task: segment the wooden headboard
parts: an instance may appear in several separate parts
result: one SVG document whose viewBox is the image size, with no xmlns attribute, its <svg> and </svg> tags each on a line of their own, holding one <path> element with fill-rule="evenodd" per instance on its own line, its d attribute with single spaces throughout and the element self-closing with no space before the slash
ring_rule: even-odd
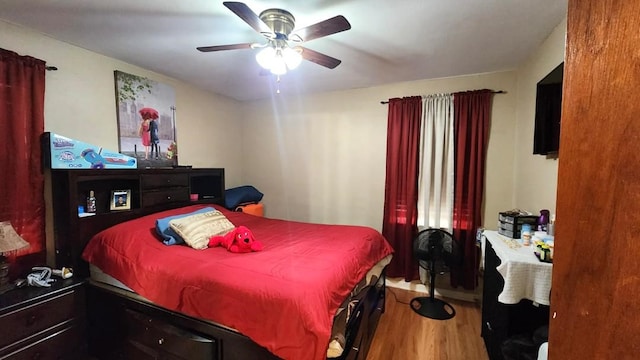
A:
<svg viewBox="0 0 640 360">
<path fill-rule="evenodd" d="M 198 203 L 219 204 L 223 205 L 225 185 L 224 169 L 220 168 L 194 169 L 190 168 L 162 168 L 160 169 L 134 169 L 66 170 L 58 169 L 48 170 L 51 180 L 52 196 L 54 249 L 47 249 L 55 252 L 55 268 L 65 267 L 73 267 L 75 271 L 84 276 L 88 271 L 87 264 L 81 260 L 81 254 L 85 246 L 92 236 L 102 230 L 119 223 L 156 212 Z M 130 194 L 128 201 L 128 210 L 111 210 L 112 192 L 117 190 L 128 190 Z M 83 205 L 86 209 L 86 200 L 92 190 L 96 200 L 96 210 L 95 215 L 86 216 L 79 214 L 78 207 Z M 190 201 L 190 194 L 198 194 L 198 200 Z"/>
</svg>

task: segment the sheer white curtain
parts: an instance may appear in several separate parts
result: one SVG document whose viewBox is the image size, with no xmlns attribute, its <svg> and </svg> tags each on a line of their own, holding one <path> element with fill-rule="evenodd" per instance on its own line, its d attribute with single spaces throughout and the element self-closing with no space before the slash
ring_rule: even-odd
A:
<svg viewBox="0 0 640 360">
<path fill-rule="evenodd" d="M 426 227 L 441 228 L 452 232 L 454 185 L 454 125 L 453 121 L 454 107 L 452 94 L 436 94 L 423 97 L 421 146 L 419 176 L 418 219 L 417 223 L 420 228 Z"/>
</svg>

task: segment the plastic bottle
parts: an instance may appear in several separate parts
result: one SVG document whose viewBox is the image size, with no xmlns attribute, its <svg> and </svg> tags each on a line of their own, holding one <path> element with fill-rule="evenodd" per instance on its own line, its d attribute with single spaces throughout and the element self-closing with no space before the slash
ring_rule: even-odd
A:
<svg viewBox="0 0 640 360">
<path fill-rule="evenodd" d="M 551 214 L 549 223 L 547 226 L 547 234 L 553 236 L 555 232 L 555 214 Z"/>
<path fill-rule="evenodd" d="M 522 245 L 527 246 L 529 246 L 532 238 L 531 227 L 529 224 L 522 224 L 521 231 L 521 233 Z"/>
<path fill-rule="evenodd" d="M 87 196 L 87 201 L 86 212 L 91 213 L 95 213 L 96 211 L 96 200 L 95 195 L 93 190 L 91 190 L 88 197 Z"/>
<path fill-rule="evenodd" d="M 537 230 L 542 231 L 547 231 L 547 226 L 549 222 L 549 214 L 550 214 L 549 210 L 543 209 L 544 210 L 540 210 L 540 215 L 538 219 L 538 226 Z"/>
</svg>

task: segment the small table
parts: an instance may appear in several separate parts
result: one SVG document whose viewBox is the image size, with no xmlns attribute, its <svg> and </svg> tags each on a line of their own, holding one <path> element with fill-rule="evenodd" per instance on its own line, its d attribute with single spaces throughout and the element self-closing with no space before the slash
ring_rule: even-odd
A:
<svg viewBox="0 0 640 360">
<path fill-rule="evenodd" d="M 519 241 L 500 235 L 495 231 L 485 230 L 483 234 L 484 272 L 482 312 L 482 325 L 481 332 L 490 360 L 503 360 L 502 347 L 505 341 L 516 335 L 531 334 L 537 329 L 549 323 L 549 294 L 551 286 L 551 276 L 552 264 L 539 261 L 534 254 L 535 246 L 522 246 Z"/>
<path fill-rule="evenodd" d="M 485 230 L 483 234 L 486 240 L 490 242 L 497 256 L 500 258 L 501 262 L 497 269 L 504 279 L 504 286 L 502 291 L 498 297 L 498 301 L 505 304 L 517 304 L 523 299 L 529 299 L 536 303 L 544 305 L 549 305 L 552 275 L 552 264 L 540 261 L 534 253 L 535 245 L 523 246 L 519 240 L 515 240 L 499 234 L 497 231 Z M 519 244 L 514 248 L 513 244 Z"/>
</svg>

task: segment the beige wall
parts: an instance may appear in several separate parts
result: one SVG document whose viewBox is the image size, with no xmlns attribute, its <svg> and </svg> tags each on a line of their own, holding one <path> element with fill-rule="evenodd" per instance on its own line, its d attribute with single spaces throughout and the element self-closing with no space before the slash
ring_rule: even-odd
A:
<svg viewBox="0 0 640 360">
<path fill-rule="evenodd" d="M 241 169 L 239 165 L 241 157 L 236 145 L 242 131 L 237 116 L 240 104 L 233 100 L 200 90 L 171 78 L 62 42 L 24 28 L 0 21 L 0 47 L 24 55 L 29 55 L 46 61 L 48 65 L 56 66 L 60 70 L 47 72 L 45 95 L 45 130 L 113 150 L 118 151 L 117 120 L 115 102 L 114 69 L 149 78 L 172 86 L 176 94 L 176 121 L 179 161 L 181 165 L 189 164 L 198 167 L 225 167 L 227 184 L 231 186 L 240 184 Z M 53 249 L 53 234 L 50 196 L 47 195 L 47 249 Z M 47 256 L 49 264 L 53 264 L 54 251 L 49 250 Z M 48 182 L 45 194 L 50 194 Z"/>
<path fill-rule="evenodd" d="M 46 61 L 48 65 L 56 66 L 60 70 L 47 72 L 45 96 L 45 130 L 117 151 L 118 145 L 114 82 L 114 69 L 149 78 L 172 86 L 176 94 L 176 122 L 180 164 L 187 164 L 199 167 L 225 167 L 229 185 L 240 183 L 241 170 L 239 165 L 241 158 L 236 145 L 241 132 L 241 127 L 237 116 L 240 103 L 234 100 L 200 90 L 180 81 L 62 42 L 24 28 L 0 21 L 0 47 L 25 55 L 29 55 Z"/>
<path fill-rule="evenodd" d="M 539 48 L 517 72 L 518 83 L 517 90 L 517 123 L 515 152 L 516 156 L 515 166 L 514 199 L 513 207 L 529 211 L 539 215 L 539 209 L 548 209 L 555 214 L 556 198 L 558 161 L 541 155 L 533 155 L 533 140 L 535 109 L 536 86 L 539 81 L 564 60 L 564 56 L 566 29 L 566 17 L 554 30 Z"/>
<path fill-rule="evenodd" d="M 118 146 L 113 71 L 120 70 L 172 85 L 176 92 L 177 122 L 180 163 L 203 167 L 225 167 L 228 187 L 251 183 L 264 192 L 267 216 L 312 222 L 358 224 L 381 228 L 384 194 L 387 106 L 379 103 L 387 98 L 486 88 L 507 91 L 494 97 L 492 121 L 488 151 L 484 227 L 495 228 L 497 212 L 515 207 L 536 211 L 542 208 L 555 209 L 557 161 L 532 155 L 533 121 L 536 82 L 563 60 L 566 21 L 560 24 L 530 60 L 517 71 L 512 71 L 392 84 L 379 87 L 319 94 L 302 97 L 282 93 L 269 100 L 243 103 L 203 91 L 171 78 L 55 40 L 35 32 L 0 21 L 0 47 L 40 58 L 59 68 L 57 72 L 48 72 L 45 102 L 45 130 L 115 150 Z"/>
<path fill-rule="evenodd" d="M 267 216 L 305 221 L 365 225 L 381 229 L 383 212 L 386 157 L 387 106 L 379 104 L 381 100 L 397 97 L 487 88 L 507 91 L 494 97 L 491 131 L 488 151 L 485 211 L 485 224 L 495 226 L 497 212 L 510 208 L 513 201 L 513 175 L 516 116 L 516 73 L 505 72 L 401 83 L 378 87 L 320 94 L 302 97 L 282 93 L 270 100 L 250 103 L 243 106 L 243 138 L 250 146 L 243 154 L 243 179 L 265 193 L 264 202 Z"/>
</svg>

